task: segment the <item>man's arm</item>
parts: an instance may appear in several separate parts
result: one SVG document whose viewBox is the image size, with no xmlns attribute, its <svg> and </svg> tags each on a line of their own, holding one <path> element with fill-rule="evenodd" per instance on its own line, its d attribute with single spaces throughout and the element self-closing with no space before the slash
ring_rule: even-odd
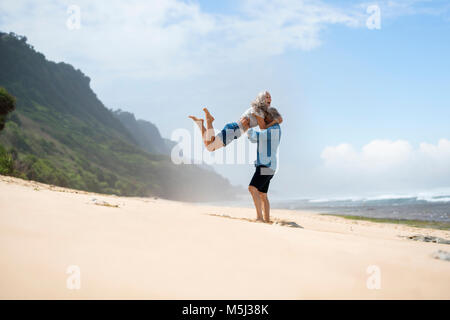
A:
<svg viewBox="0 0 450 320">
<path fill-rule="evenodd" d="M 260 132 L 255 131 L 254 129 L 250 128 L 247 132 L 248 139 L 253 143 L 256 143 L 258 141 L 258 137 L 260 133 Z"/>
<path fill-rule="evenodd" d="M 269 128 L 258 132 L 252 129 L 248 129 L 250 130 L 246 132 L 251 142 L 258 142 L 258 138 L 260 142 L 267 141 L 269 137 L 268 132 L 272 128 Z"/>
</svg>

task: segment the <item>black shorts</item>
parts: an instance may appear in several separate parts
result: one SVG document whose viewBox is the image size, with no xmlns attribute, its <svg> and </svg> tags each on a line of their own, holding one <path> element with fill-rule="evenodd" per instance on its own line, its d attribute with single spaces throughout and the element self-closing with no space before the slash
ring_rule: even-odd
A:
<svg viewBox="0 0 450 320">
<path fill-rule="evenodd" d="M 267 193 L 269 187 L 270 181 L 274 175 L 274 171 L 271 169 L 267 167 L 263 166 L 257 166 L 255 172 L 249 185 L 254 187 L 258 189 L 259 192 L 263 193 Z"/>
</svg>

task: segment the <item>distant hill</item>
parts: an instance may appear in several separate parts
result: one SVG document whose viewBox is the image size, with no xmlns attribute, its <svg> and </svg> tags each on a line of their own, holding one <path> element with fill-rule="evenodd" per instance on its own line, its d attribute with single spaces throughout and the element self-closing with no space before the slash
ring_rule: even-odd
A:
<svg viewBox="0 0 450 320">
<path fill-rule="evenodd" d="M 172 199 L 189 200 L 203 200 L 224 199 L 232 197 L 235 191 L 228 181 L 214 172 L 191 165 L 174 165 L 167 156 L 170 142 L 161 137 L 156 126 L 149 122 L 135 119 L 133 114 L 125 112 L 112 112 L 105 107 L 90 87 L 90 79 L 79 70 L 66 63 L 56 63 L 46 60 L 44 55 L 36 51 L 26 42 L 26 38 L 12 34 L 0 33 L 0 85 L 16 98 L 16 111 L 9 115 L 5 128 L 0 134 L 0 174 L 6 174 L 57 185 L 96 192 L 133 196 L 145 196 L 154 195 Z"/>
<path fill-rule="evenodd" d="M 137 120 L 133 114 L 126 111 L 120 110 L 113 111 L 113 113 L 116 117 L 127 129 L 140 147 L 145 150 L 151 153 L 171 155 L 170 154 L 172 147 L 175 142 L 171 142 L 171 141 L 162 137 L 157 127 L 152 123 L 148 121 L 144 120 Z"/>
</svg>

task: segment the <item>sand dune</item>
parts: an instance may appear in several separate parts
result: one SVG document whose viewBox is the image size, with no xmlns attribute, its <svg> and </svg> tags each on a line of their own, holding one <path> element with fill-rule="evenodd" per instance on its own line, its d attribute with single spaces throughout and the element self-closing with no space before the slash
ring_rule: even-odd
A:
<svg viewBox="0 0 450 320">
<path fill-rule="evenodd" d="M 320 216 L 313 213 L 283 210 L 273 210 L 274 224 L 255 223 L 253 209 L 205 206 L 150 198 L 130 198 L 102 195 L 60 188 L 13 178 L 0 176 L 0 298 L 77 299 L 135 298 L 140 299 L 332 299 L 366 299 L 391 298 L 450 299 L 450 262 L 434 259 L 431 255 L 438 250 L 450 251 L 450 245 L 411 241 L 400 236 L 419 234 L 450 238 L 449 232 L 359 221 L 351 221 L 336 217 Z M 67 267 L 77 265 L 80 271 L 80 290 L 67 289 Z M 377 275 L 366 273 L 370 265 L 380 270 L 380 289 L 367 288 L 368 279 Z"/>
</svg>

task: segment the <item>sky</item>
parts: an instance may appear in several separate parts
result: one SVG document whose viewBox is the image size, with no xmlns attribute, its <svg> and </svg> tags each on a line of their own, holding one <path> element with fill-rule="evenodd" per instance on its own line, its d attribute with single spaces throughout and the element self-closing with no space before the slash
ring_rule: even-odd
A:
<svg viewBox="0 0 450 320">
<path fill-rule="evenodd" d="M 181 130 L 189 131 L 194 145 L 201 139 L 188 115 L 202 116 L 202 107 L 207 106 L 213 114 L 218 130 L 226 123 L 236 121 L 261 90 L 271 91 L 272 103 L 283 115 L 282 136 L 279 152 L 279 169 L 269 191 L 278 198 L 298 198 L 405 194 L 430 190 L 450 190 L 450 26 L 450 3 L 446 1 L 417 0 L 373 1 L 256 0 L 204 1 L 159 0 L 155 1 L 40 1 L 18 0 L 0 2 L 0 31 L 26 35 L 29 43 L 51 60 L 68 62 L 91 78 L 91 86 L 106 107 L 131 111 L 139 118 L 155 122 L 164 137 L 170 138 Z M 252 166 L 253 149 L 247 148 L 246 164 L 213 164 L 214 169 L 234 184 L 246 186 L 255 170 Z M 230 152 L 235 143 L 224 152 Z"/>
</svg>

